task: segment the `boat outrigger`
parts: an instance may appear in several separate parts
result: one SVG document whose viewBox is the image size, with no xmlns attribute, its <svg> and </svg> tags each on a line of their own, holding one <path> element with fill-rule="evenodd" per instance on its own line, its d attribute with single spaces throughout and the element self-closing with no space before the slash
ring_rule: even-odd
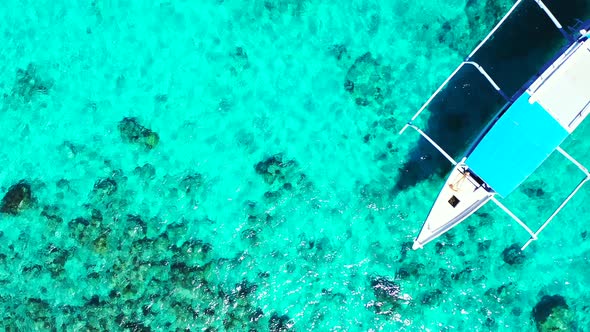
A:
<svg viewBox="0 0 590 332">
<path fill-rule="evenodd" d="M 534 0 L 568 41 L 567 45 L 510 99 L 481 65 L 472 58 L 523 1 L 518 0 L 486 37 L 441 85 L 403 128 L 400 134 L 408 128 L 413 128 L 442 154 L 454 167 L 441 190 L 419 234 L 414 241 L 413 249 L 418 249 L 450 230 L 491 200 L 528 232 L 530 239 L 521 247 L 523 251 L 538 236 L 590 178 L 589 171 L 559 146 L 581 124 L 590 111 L 590 21 L 585 22 L 579 21 L 574 34 L 567 32 L 545 4 L 540 0 Z M 436 142 L 412 122 L 422 113 L 449 82 L 464 66 L 474 66 L 506 101 L 505 105 L 491 121 L 467 150 L 463 158 L 458 163 Z M 535 232 L 498 200 L 496 196 L 506 197 L 542 164 L 554 151 L 558 151 L 581 170 L 586 175 L 542 225 Z"/>
</svg>

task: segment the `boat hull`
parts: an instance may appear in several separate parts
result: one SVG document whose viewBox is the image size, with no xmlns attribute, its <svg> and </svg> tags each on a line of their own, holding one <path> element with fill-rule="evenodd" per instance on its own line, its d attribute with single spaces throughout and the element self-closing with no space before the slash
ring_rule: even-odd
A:
<svg viewBox="0 0 590 332">
<path fill-rule="evenodd" d="M 467 218 L 488 202 L 495 194 L 485 183 L 469 170 L 465 164 L 457 164 L 451 172 L 439 194 L 425 221 L 419 234 L 415 240 L 413 246 L 414 250 L 421 248 L 429 242 L 437 238 L 451 229 Z"/>
</svg>

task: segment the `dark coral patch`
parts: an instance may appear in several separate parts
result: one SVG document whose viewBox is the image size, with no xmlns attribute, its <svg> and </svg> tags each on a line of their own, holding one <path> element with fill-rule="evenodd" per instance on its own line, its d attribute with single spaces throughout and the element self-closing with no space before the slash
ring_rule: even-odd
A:
<svg viewBox="0 0 590 332">
<path fill-rule="evenodd" d="M 118 187 L 117 183 L 114 179 L 110 178 L 102 178 L 104 179 L 100 179 L 95 182 L 93 192 L 98 195 L 101 196 L 111 196 L 117 191 Z"/>
<path fill-rule="evenodd" d="M 72 254 L 70 251 L 66 250 L 56 247 L 52 244 L 50 244 L 44 254 L 46 255 L 45 260 L 45 266 L 50 272 L 53 277 L 60 277 L 65 270 L 65 265 L 68 259 Z"/>
<path fill-rule="evenodd" d="M 251 228 L 247 228 L 241 232 L 241 238 L 245 240 L 248 239 L 252 241 L 256 241 L 257 235 L 258 235 L 258 231 L 255 229 Z"/>
<path fill-rule="evenodd" d="M 525 259 L 525 256 L 523 252 L 518 244 L 512 244 L 512 245 L 505 249 L 502 253 L 502 257 L 504 261 L 505 262 L 510 265 L 519 265 L 523 263 Z"/>
<path fill-rule="evenodd" d="M 148 163 L 147 163 L 142 166 L 138 166 L 134 169 L 133 174 L 147 181 L 151 180 L 155 177 L 156 173 L 155 167 L 152 165 Z"/>
<path fill-rule="evenodd" d="M 100 229 L 100 221 L 94 219 L 90 219 L 79 217 L 68 222 L 68 235 L 73 238 L 77 240 L 82 244 L 86 245 L 90 243 L 96 239 L 99 235 Z"/>
<path fill-rule="evenodd" d="M 398 299 L 400 295 L 401 289 L 399 285 L 386 277 L 378 276 L 373 278 L 372 278 L 370 283 L 374 294 L 377 299 L 390 302 Z"/>
<path fill-rule="evenodd" d="M 271 184 L 278 180 L 281 182 L 284 182 L 286 174 L 291 167 L 296 166 L 296 162 L 293 160 L 283 161 L 283 154 L 276 154 L 260 162 L 255 165 L 255 172 L 263 176 L 266 183 Z"/>
<path fill-rule="evenodd" d="M 126 223 L 123 225 L 127 232 L 127 236 L 130 238 L 138 237 L 142 238 L 145 237 L 147 230 L 147 225 L 145 221 L 140 217 L 142 216 L 131 214 L 126 215 Z"/>
<path fill-rule="evenodd" d="M 427 292 L 423 294 L 421 298 L 421 302 L 422 304 L 431 305 L 438 305 L 440 302 L 443 295 L 442 291 L 438 289 L 434 289 Z"/>
<path fill-rule="evenodd" d="M 264 198 L 266 199 L 267 203 L 274 203 L 281 198 L 281 191 L 268 191 L 264 193 Z"/>
<path fill-rule="evenodd" d="M 256 309 L 251 312 L 250 313 L 248 317 L 249 321 L 254 323 L 261 319 L 264 315 L 264 314 L 263 310 L 259 307 L 256 308 Z"/>
<path fill-rule="evenodd" d="M 202 175 L 198 173 L 194 173 L 183 178 L 181 181 L 179 185 L 181 190 L 186 193 L 188 194 L 196 192 L 202 185 L 203 183 L 203 177 Z"/>
<path fill-rule="evenodd" d="M 341 44 L 335 44 L 329 48 L 329 54 L 336 58 L 336 60 L 341 61 L 350 61 L 351 57 L 345 45 Z"/>
<path fill-rule="evenodd" d="M 287 315 L 280 315 L 275 312 L 271 315 L 271 317 L 269 321 L 268 330 L 272 332 L 284 332 L 289 331 L 293 328 L 292 327 L 294 324 L 291 320 Z"/>
<path fill-rule="evenodd" d="M 230 69 L 231 73 L 235 75 L 244 70 L 249 68 L 250 66 L 248 56 L 244 48 L 240 46 L 238 46 L 232 51 L 230 55 L 233 61 L 232 65 Z"/>
<path fill-rule="evenodd" d="M 16 215 L 28 207 L 31 206 L 34 200 L 32 193 L 30 184 L 23 180 L 14 185 L 10 187 L 0 203 L 0 212 L 13 215 Z"/>
<path fill-rule="evenodd" d="M 534 188 L 528 187 L 524 189 L 524 192 L 527 196 L 532 197 L 537 197 L 539 198 L 545 195 L 545 191 L 541 188 Z"/>
<path fill-rule="evenodd" d="M 22 97 L 25 102 L 28 102 L 32 99 L 39 94 L 47 94 L 52 85 L 50 81 L 42 79 L 38 73 L 37 67 L 30 63 L 25 70 L 21 69 L 17 69 L 16 77 L 16 81 L 12 91 L 14 96 L 15 95 Z"/>
<path fill-rule="evenodd" d="M 564 297 L 560 295 L 555 295 L 551 296 L 545 295 L 541 299 L 535 306 L 532 311 L 532 316 L 535 322 L 538 331 L 569 331 L 572 327 L 572 318 L 569 312 L 569 307 L 566 302 Z"/>
<path fill-rule="evenodd" d="M 396 271 L 396 277 L 399 279 L 406 279 L 412 277 L 418 277 L 420 273 L 420 272 L 424 267 L 424 265 L 419 263 L 412 263 L 403 265 Z"/>
<path fill-rule="evenodd" d="M 28 298 L 24 304 L 21 308 L 25 311 L 24 315 L 25 314 L 32 324 L 33 325 L 27 325 L 29 329 L 39 331 L 44 330 L 48 331 L 55 330 L 56 322 L 55 324 L 56 318 L 50 313 L 52 312 L 51 305 L 47 302 L 41 299 L 37 298 Z M 6 327 L 6 331 L 13 330 Z"/>
<path fill-rule="evenodd" d="M 389 93 L 387 82 L 386 71 L 371 54 L 370 52 L 367 52 L 356 59 L 354 63 L 347 72 L 344 83 L 344 88 L 353 98 L 356 104 L 361 106 L 378 105 L 383 104 L 385 96 Z"/>
<path fill-rule="evenodd" d="M 257 285 L 246 280 L 242 280 L 240 283 L 236 284 L 234 289 L 232 292 L 232 296 L 236 298 L 245 298 L 255 293 L 258 287 Z"/>
<path fill-rule="evenodd" d="M 118 129 L 121 135 L 122 139 L 126 142 L 139 144 L 143 146 L 148 149 L 152 149 L 156 147 L 159 142 L 159 135 L 155 132 L 150 129 L 145 127 L 138 122 L 137 118 L 127 117 L 120 121 L 118 125 Z"/>
</svg>

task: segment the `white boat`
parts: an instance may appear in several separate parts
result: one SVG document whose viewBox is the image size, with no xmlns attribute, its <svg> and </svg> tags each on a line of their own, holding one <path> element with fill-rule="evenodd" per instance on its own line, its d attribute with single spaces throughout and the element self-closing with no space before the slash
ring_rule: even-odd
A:
<svg viewBox="0 0 590 332">
<path fill-rule="evenodd" d="M 440 236 L 468 217 L 491 199 L 495 193 L 488 187 L 486 183 L 474 175 L 464 163 L 459 163 L 452 171 L 440 192 L 418 236 L 415 240 L 413 245 L 413 249 L 417 249 Z"/>
<path fill-rule="evenodd" d="M 589 171 L 559 146 L 582 122 L 590 111 L 590 22 L 580 22 L 580 30 L 574 35 L 568 34 L 548 8 L 539 0 L 534 0 L 568 40 L 568 44 L 525 85 L 512 98 L 508 98 L 484 68 L 471 58 L 489 39 L 523 1 L 518 1 L 486 37 L 443 83 L 418 111 L 400 133 L 407 128 L 413 128 L 425 138 L 454 165 L 412 247 L 418 249 L 450 230 L 491 200 L 507 213 L 529 233 L 530 239 L 520 249 L 525 249 L 564 207 L 567 203 L 590 178 Z M 460 162 L 456 162 L 444 149 L 419 128 L 413 122 L 457 73 L 466 65 L 474 66 L 507 102 L 472 144 Z M 543 163 L 555 151 L 560 152 L 584 173 L 585 177 L 542 225 L 535 232 L 499 201 L 496 196 L 505 197 L 515 189 Z"/>
</svg>

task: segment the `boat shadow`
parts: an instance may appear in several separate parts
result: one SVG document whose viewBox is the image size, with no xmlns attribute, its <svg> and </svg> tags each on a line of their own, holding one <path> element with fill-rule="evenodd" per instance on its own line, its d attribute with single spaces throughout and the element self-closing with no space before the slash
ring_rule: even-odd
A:
<svg viewBox="0 0 590 332">
<path fill-rule="evenodd" d="M 465 66 L 448 84 L 430 105 L 423 117 L 429 117 L 426 122 L 418 125 L 452 157 L 458 161 L 467 149 L 472 141 L 499 110 L 505 102 L 484 77 L 472 66 Z M 431 177 L 442 177 L 451 170 L 452 164 L 425 139 L 421 137 L 416 146 L 410 153 L 408 160 L 399 169 L 400 174 L 390 194 L 395 195 Z"/>
</svg>

